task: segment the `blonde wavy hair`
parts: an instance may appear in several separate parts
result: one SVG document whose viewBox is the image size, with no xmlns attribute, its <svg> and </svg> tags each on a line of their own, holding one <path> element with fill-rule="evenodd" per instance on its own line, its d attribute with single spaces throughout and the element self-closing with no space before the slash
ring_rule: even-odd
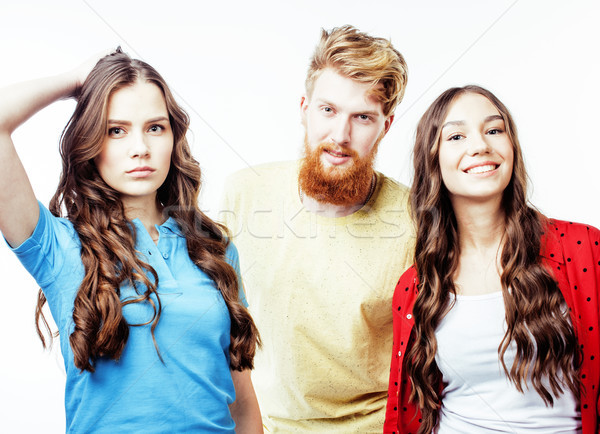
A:
<svg viewBox="0 0 600 434">
<path fill-rule="evenodd" d="M 344 76 L 365 84 L 372 86 L 371 94 L 383 104 L 383 112 L 386 117 L 392 115 L 396 107 L 402 101 L 407 83 L 407 65 L 402 55 L 392 45 L 391 41 L 383 38 L 374 37 L 361 32 L 352 26 L 347 25 L 335 28 L 330 31 L 322 30 L 321 39 L 311 60 L 305 83 L 306 94 L 309 99 L 313 92 L 315 82 L 324 69 L 331 68 Z"/>
</svg>

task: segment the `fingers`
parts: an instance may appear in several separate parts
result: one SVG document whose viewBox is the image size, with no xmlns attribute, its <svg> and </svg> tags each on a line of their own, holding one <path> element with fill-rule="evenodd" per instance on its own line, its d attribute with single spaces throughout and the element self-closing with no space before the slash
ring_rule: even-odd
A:
<svg viewBox="0 0 600 434">
<path fill-rule="evenodd" d="M 96 53 L 74 70 L 75 81 L 77 90 L 81 87 L 89 74 L 94 67 L 102 58 L 115 52 L 115 48 L 105 49 Z"/>
</svg>

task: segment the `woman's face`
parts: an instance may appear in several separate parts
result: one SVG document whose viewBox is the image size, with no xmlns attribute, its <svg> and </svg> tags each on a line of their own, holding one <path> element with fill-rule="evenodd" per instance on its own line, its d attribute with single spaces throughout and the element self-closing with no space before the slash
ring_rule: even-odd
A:
<svg viewBox="0 0 600 434">
<path fill-rule="evenodd" d="M 465 93 L 458 97 L 452 104 L 442 125 L 439 146 L 439 162 L 443 181 L 454 204 L 459 198 L 479 202 L 494 199 L 500 199 L 512 176 L 514 151 L 512 143 L 506 131 L 504 122 L 497 108 L 485 97 L 476 93 Z"/>
<path fill-rule="evenodd" d="M 132 85 L 124 87 L 114 92 L 109 98 L 107 118 L 108 122 L 107 129 L 101 152 L 95 160 L 100 175 L 107 184 L 120 193 L 124 204 L 135 202 L 139 206 L 151 200 L 154 206 L 157 189 L 164 183 L 169 171 L 174 139 L 169 120 L 169 116 L 163 94 L 159 87 L 152 83 L 137 81 Z"/>
</svg>

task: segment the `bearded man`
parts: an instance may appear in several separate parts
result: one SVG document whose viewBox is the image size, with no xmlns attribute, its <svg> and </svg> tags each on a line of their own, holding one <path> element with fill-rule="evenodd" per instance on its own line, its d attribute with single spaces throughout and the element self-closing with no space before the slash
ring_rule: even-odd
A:
<svg viewBox="0 0 600 434">
<path fill-rule="evenodd" d="M 407 75 L 404 59 L 388 40 L 367 35 L 350 26 L 323 32 L 311 62 L 306 82 L 306 93 L 301 102 L 302 121 L 305 128 L 304 158 L 299 161 L 269 164 L 238 172 L 228 179 L 222 215 L 239 251 L 245 289 L 251 312 L 262 336 L 262 347 L 257 351 L 253 381 L 266 428 L 269 432 L 380 433 L 383 427 L 392 343 L 392 295 L 399 276 L 411 264 L 414 237 L 407 207 L 408 189 L 373 169 L 378 145 L 392 125 L 394 111 L 405 90 Z"/>
</svg>

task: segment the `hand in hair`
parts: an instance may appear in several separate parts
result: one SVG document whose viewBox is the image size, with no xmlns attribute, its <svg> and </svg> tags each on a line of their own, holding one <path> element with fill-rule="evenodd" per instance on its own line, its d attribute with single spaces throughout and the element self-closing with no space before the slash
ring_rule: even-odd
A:
<svg viewBox="0 0 600 434">
<path fill-rule="evenodd" d="M 99 59 L 107 54 L 106 50 L 102 53 L 98 53 L 75 69 L 58 75 L 16 84 L 0 89 L 0 204 L 0 230 L 10 245 L 17 247 L 31 235 L 37 223 L 39 215 L 38 204 L 26 173 L 19 158 L 12 140 L 12 134 L 17 127 L 43 108 L 58 100 L 71 97 L 77 94 L 83 82 Z"/>
<path fill-rule="evenodd" d="M 121 52 L 120 45 L 116 50 L 111 48 L 100 51 L 96 53 L 70 72 L 72 78 L 73 90 L 67 97 L 73 97 L 77 95 L 91 71 L 98 62 L 98 61 L 107 56 L 116 52 Z"/>
</svg>

